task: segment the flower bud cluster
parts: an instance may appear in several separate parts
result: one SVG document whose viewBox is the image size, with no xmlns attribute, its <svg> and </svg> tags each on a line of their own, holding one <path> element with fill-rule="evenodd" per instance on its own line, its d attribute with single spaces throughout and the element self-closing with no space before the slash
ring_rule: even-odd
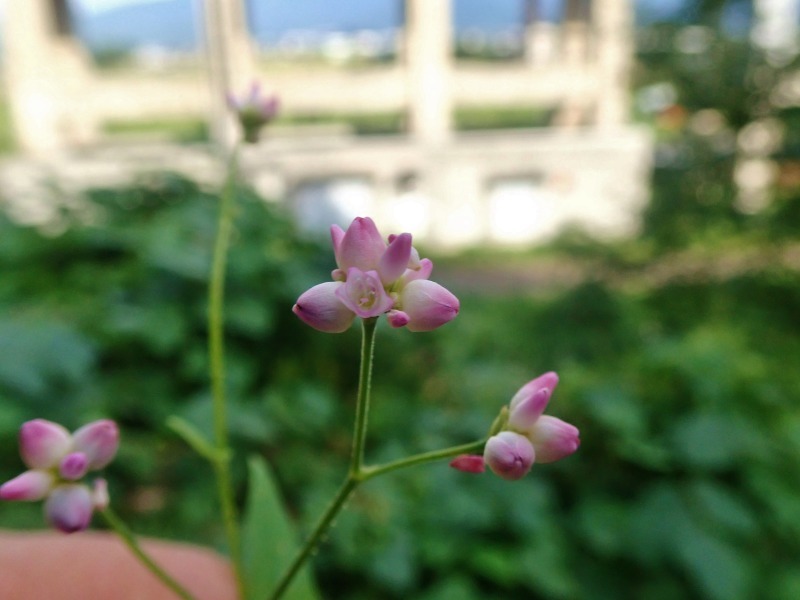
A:
<svg viewBox="0 0 800 600">
<path fill-rule="evenodd" d="M 558 375 L 553 372 L 548 372 L 534 379 L 522 387 L 503 410 L 492 428 L 492 434 L 485 445 L 483 455 L 462 455 L 451 461 L 451 466 L 462 471 L 474 473 L 483 472 L 485 464 L 499 477 L 509 480 L 520 479 L 529 472 L 535 462 L 546 463 L 557 461 L 574 453 L 580 445 L 579 431 L 576 427 L 557 418 L 545 415 L 543 413 L 558 382 Z"/>
<path fill-rule="evenodd" d="M 34 501 L 43 500 L 46 518 L 52 526 L 66 533 L 80 531 L 88 527 L 94 509 L 102 510 L 109 504 L 105 479 L 96 479 L 91 487 L 81 481 L 89 471 L 98 470 L 110 463 L 117 451 L 119 443 L 119 433 L 116 424 L 110 420 L 98 420 L 81 427 L 72 434 L 59 424 L 41 419 L 25 422 L 21 427 L 19 436 L 21 457 L 28 470 L 0 486 L 0 500 Z"/>
<path fill-rule="evenodd" d="M 256 143 L 262 128 L 274 119 L 278 112 L 279 102 L 277 96 L 264 97 L 259 83 L 253 82 L 247 94 L 239 98 L 229 93 L 226 98 L 228 106 L 235 114 L 242 129 L 244 140 L 249 143 Z"/>
<path fill-rule="evenodd" d="M 389 236 L 388 243 L 384 241 L 372 219 L 359 217 L 354 220 L 346 231 L 335 225 L 330 228 L 337 267 L 332 273 L 332 281 L 316 285 L 301 295 L 292 310 L 305 323 L 323 332 L 338 333 L 348 329 L 356 316 L 365 319 L 385 314 L 392 327 L 406 327 L 412 331 L 429 331 L 451 321 L 459 312 L 459 300 L 443 286 L 428 280 L 434 264 L 428 259 L 421 259 L 412 244 L 412 236 L 407 233 Z"/>
</svg>

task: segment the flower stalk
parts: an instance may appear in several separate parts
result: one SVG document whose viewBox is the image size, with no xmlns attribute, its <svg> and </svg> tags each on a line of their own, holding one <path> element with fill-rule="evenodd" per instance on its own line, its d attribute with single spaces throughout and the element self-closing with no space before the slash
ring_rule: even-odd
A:
<svg viewBox="0 0 800 600">
<path fill-rule="evenodd" d="M 349 498 L 359 485 L 374 477 L 407 467 L 422 464 L 456 456 L 466 453 L 478 451 L 483 447 L 485 440 L 423 453 L 381 465 L 364 466 L 364 453 L 371 393 L 371 382 L 374 357 L 375 334 L 378 317 L 362 319 L 362 334 L 361 357 L 352 450 L 349 471 L 343 483 L 292 562 L 283 574 L 271 596 L 271 600 L 279 600 L 288 589 L 295 577 L 312 554 L 334 522 Z"/>
<path fill-rule="evenodd" d="M 185 600 L 195 600 L 194 596 L 157 564 L 143 549 L 138 542 L 135 536 L 120 518 L 108 507 L 99 512 L 108 525 L 142 564 L 165 585 L 179 597 Z"/>
<path fill-rule="evenodd" d="M 226 406 L 224 340 L 224 292 L 227 258 L 234 217 L 239 146 L 233 149 L 229 160 L 227 177 L 220 202 L 218 225 L 213 254 L 209 286 L 208 335 L 209 367 L 212 391 L 214 443 L 219 459 L 212 462 L 217 483 L 218 494 L 229 552 L 233 566 L 239 598 L 245 598 L 245 588 L 238 519 L 234 496 L 230 466 L 230 452 Z"/>
</svg>

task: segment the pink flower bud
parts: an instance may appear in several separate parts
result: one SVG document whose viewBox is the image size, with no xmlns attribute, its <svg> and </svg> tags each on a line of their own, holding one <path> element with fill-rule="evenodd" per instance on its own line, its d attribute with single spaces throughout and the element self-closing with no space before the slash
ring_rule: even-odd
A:
<svg viewBox="0 0 800 600">
<path fill-rule="evenodd" d="M 119 433 L 116 423 L 111 420 L 105 419 L 92 422 L 75 431 L 73 435 L 73 448 L 78 452 L 84 453 L 88 460 L 88 469 L 92 470 L 99 469 L 107 465 L 112 460 L 116 453 L 119 445 Z"/>
<path fill-rule="evenodd" d="M 533 427 L 544 411 L 550 398 L 550 390 L 547 388 L 540 388 L 516 404 L 514 408 L 510 410 L 508 425 L 509 428 L 520 432 L 527 432 Z"/>
<path fill-rule="evenodd" d="M 93 504 L 91 494 L 87 486 L 80 484 L 63 484 L 54 488 L 46 500 L 44 508 L 46 517 L 52 526 L 66 533 L 72 533 L 86 529 L 90 522 L 93 510 Z"/>
<path fill-rule="evenodd" d="M 484 457 L 480 455 L 469 455 L 466 454 L 455 457 L 448 465 L 458 470 L 469 473 L 483 473 L 485 470 L 485 464 Z"/>
<path fill-rule="evenodd" d="M 60 425 L 43 419 L 36 419 L 25 423 L 21 427 L 19 437 L 20 451 L 23 462 L 32 469 L 47 469 L 56 466 L 69 450 L 73 441 L 68 431 Z"/>
<path fill-rule="evenodd" d="M 536 451 L 537 460 L 542 463 L 554 462 L 570 455 L 576 451 L 580 445 L 579 430 L 574 426 L 555 417 L 544 415 L 538 419 L 528 436 Z"/>
<path fill-rule="evenodd" d="M 386 292 L 377 271 L 371 271 L 363 272 L 354 266 L 348 269 L 346 282 L 335 290 L 336 295 L 342 303 L 359 317 L 364 318 L 376 317 L 390 310 L 393 306 L 394 302 Z"/>
<path fill-rule="evenodd" d="M 339 234 L 331 231 L 334 241 L 334 249 L 336 261 L 339 268 L 345 270 L 355 267 L 362 271 L 376 270 L 380 260 L 387 248 L 386 244 L 380 235 L 374 222 L 369 218 L 357 217 L 351 224 L 341 238 L 337 249 L 336 238 Z"/>
<path fill-rule="evenodd" d="M 387 314 L 387 319 L 390 325 L 395 328 L 405 327 L 409 322 L 410 318 L 405 312 L 396 310 L 390 310 Z"/>
<path fill-rule="evenodd" d="M 343 304 L 335 293 L 338 288 L 346 285 L 341 282 L 326 282 L 315 286 L 308 290 L 299 297 L 292 310 L 304 322 L 317 330 L 330 333 L 340 333 L 346 331 L 352 323 L 355 317 L 354 313 Z"/>
<path fill-rule="evenodd" d="M 517 433 L 509 431 L 502 431 L 488 440 L 484 449 L 484 459 L 494 473 L 503 479 L 512 480 L 520 479 L 529 472 L 534 462 L 535 456 L 534 447 L 527 438 Z"/>
<path fill-rule="evenodd" d="M 380 275 L 381 281 L 385 284 L 389 284 L 395 281 L 406 271 L 411 255 L 411 248 L 412 236 L 406 232 L 401 235 L 394 237 L 380 259 L 377 270 Z"/>
<path fill-rule="evenodd" d="M 519 389 L 510 402 L 509 409 L 513 411 L 517 405 L 542 389 L 548 389 L 548 400 L 558 382 L 558 375 L 554 372 L 547 372 L 532 380 Z"/>
<path fill-rule="evenodd" d="M 421 279 L 417 279 L 408 283 L 402 290 L 400 294 L 400 304 L 398 308 L 407 314 L 409 318 L 407 328 L 411 331 L 430 331 L 443 325 L 455 318 L 458 313 L 460 307 L 458 299 L 444 287 L 432 281 Z"/>
<path fill-rule="evenodd" d="M 371 318 L 388 313 L 387 318 L 393 327 L 407 327 L 412 331 L 430 331 L 453 319 L 458 314 L 459 306 L 457 298 L 443 287 L 427 280 L 432 270 L 432 261 L 421 258 L 413 246 L 411 234 L 390 235 L 388 247 L 371 218 L 360 217 L 353 220 L 346 232 L 334 224 L 330 230 L 337 268 L 332 271 L 333 284 L 323 284 L 310 289 L 299 298 L 293 310 L 304 322 L 323 332 L 341 332 L 349 327 L 354 317 Z"/>
<path fill-rule="evenodd" d="M 342 242 L 345 235 L 345 231 L 341 229 L 341 227 L 335 224 L 333 224 L 330 229 L 331 239 L 334 251 L 334 255 L 338 266 L 339 262 L 340 250 Z"/>
<path fill-rule="evenodd" d="M 83 477 L 89 469 L 89 460 L 86 454 L 82 452 L 74 452 L 63 458 L 59 466 L 59 474 L 64 479 L 73 480 L 77 480 Z"/>
<path fill-rule="evenodd" d="M 274 119 L 278 111 L 279 102 L 276 96 L 265 97 L 262 92 L 260 84 L 254 81 L 247 95 L 239 98 L 230 93 L 226 93 L 226 100 L 229 107 L 236 115 L 242 128 L 245 141 L 252 143 L 257 142 L 260 130 L 267 124 Z"/>
<path fill-rule="evenodd" d="M 43 499 L 50 491 L 55 479 L 53 474 L 48 471 L 40 470 L 29 470 L 12 479 L 0 486 L 0 499 L 7 500 L 30 501 L 35 501 Z"/>
<path fill-rule="evenodd" d="M 407 270 L 406 270 L 401 279 L 400 287 L 404 287 L 409 282 L 420 279 L 428 279 L 432 273 L 433 265 L 432 261 L 426 258 L 419 260 L 417 255 L 417 261 L 414 265 L 413 256 L 413 252 L 416 252 L 412 247 L 412 259 Z"/>
</svg>

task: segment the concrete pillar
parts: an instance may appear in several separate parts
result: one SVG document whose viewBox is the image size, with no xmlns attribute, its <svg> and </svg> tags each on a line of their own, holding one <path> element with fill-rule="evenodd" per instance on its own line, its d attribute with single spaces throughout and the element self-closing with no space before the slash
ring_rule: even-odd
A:
<svg viewBox="0 0 800 600">
<path fill-rule="evenodd" d="M 601 0 L 593 3 L 593 20 L 595 32 L 595 52 L 599 86 L 596 107 L 595 121 L 598 126 L 617 126 L 628 122 L 630 107 L 630 79 L 633 57 L 633 11 L 631 0 Z"/>
<path fill-rule="evenodd" d="M 589 9 L 587 0 L 567 0 L 564 18 L 561 30 L 561 50 L 563 62 L 570 66 L 578 66 L 584 64 L 588 58 L 589 38 L 590 31 L 589 24 Z"/>
<path fill-rule="evenodd" d="M 16 142 L 22 151 L 38 154 L 92 141 L 98 131 L 91 100 L 92 76 L 89 56 L 73 34 L 66 0 L 26 0 L 6 2 L 3 25 L 5 86 L 11 114 Z"/>
<path fill-rule="evenodd" d="M 525 62 L 531 67 L 539 67 L 549 64 L 555 59 L 556 51 L 557 29 L 555 25 L 542 19 L 541 10 L 541 0 L 525 0 L 524 9 L 524 52 Z"/>
<path fill-rule="evenodd" d="M 230 147 L 238 137 L 237 125 L 226 103 L 226 93 L 238 95 L 246 93 L 256 76 L 255 59 L 247 22 L 246 13 L 242 0 L 205 0 L 204 5 L 205 40 L 209 74 L 211 99 L 210 132 L 213 141 L 225 147 Z"/>
<path fill-rule="evenodd" d="M 411 134 L 419 140 L 428 143 L 440 143 L 449 139 L 452 129 L 452 104 L 450 86 L 452 63 L 452 20 L 450 0 L 405 0 L 405 56 L 408 79 L 408 108 Z"/>
</svg>

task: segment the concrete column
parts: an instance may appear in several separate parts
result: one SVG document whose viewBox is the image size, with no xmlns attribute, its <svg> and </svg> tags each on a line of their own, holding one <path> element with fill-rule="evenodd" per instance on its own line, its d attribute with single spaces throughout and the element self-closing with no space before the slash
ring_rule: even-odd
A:
<svg viewBox="0 0 800 600">
<path fill-rule="evenodd" d="M 538 67 L 550 64 L 555 58 L 556 52 L 557 29 L 555 24 L 544 21 L 541 14 L 541 0 L 525 0 L 524 9 L 524 52 L 525 62 L 531 67 Z"/>
<path fill-rule="evenodd" d="M 96 137 L 97 125 L 91 101 L 92 76 L 89 56 L 72 33 L 66 0 L 26 0 L 6 2 L 3 25 L 5 86 L 13 123 L 15 138 L 21 150 L 29 153 L 40 154 L 91 141 Z"/>
<path fill-rule="evenodd" d="M 595 121 L 598 126 L 617 126 L 628 122 L 630 107 L 630 79 L 633 57 L 633 12 L 631 0 L 603 0 L 593 3 L 593 21 L 595 30 L 596 62 L 599 86 L 596 107 Z"/>
<path fill-rule="evenodd" d="M 588 58 L 589 20 L 587 0 L 567 0 L 564 20 L 561 29 L 562 37 L 561 41 L 562 59 L 568 66 L 578 66 L 584 64 Z"/>
<path fill-rule="evenodd" d="M 241 0 L 204 0 L 205 39 L 210 83 L 211 102 L 210 129 L 212 140 L 225 147 L 230 147 L 238 137 L 237 125 L 226 103 L 226 94 L 230 92 L 236 95 L 246 93 L 256 76 L 255 59 L 247 22 L 245 8 Z"/>
<path fill-rule="evenodd" d="M 405 55 L 408 80 L 408 108 L 411 134 L 421 141 L 429 143 L 440 143 L 449 139 L 452 128 L 452 104 L 450 86 L 452 63 L 452 20 L 450 0 L 405 0 Z"/>
</svg>

